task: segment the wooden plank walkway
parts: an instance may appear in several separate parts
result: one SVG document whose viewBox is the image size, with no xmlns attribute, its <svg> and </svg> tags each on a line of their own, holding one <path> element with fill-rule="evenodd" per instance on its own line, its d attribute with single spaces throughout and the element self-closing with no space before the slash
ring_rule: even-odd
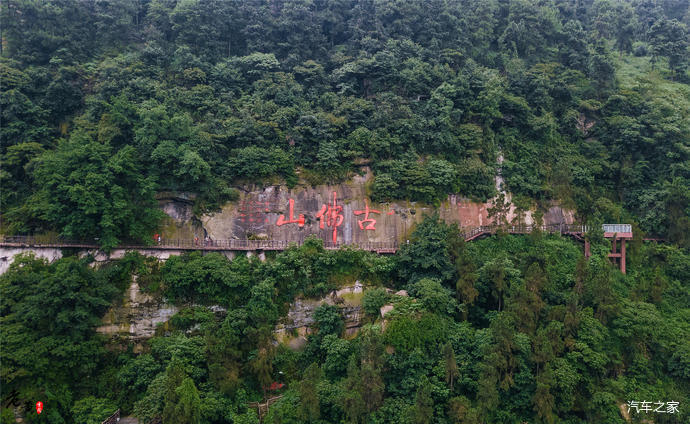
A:
<svg viewBox="0 0 690 424">
<path fill-rule="evenodd" d="M 305 241 L 267 240 L 245 240 L 239 239 L 200 241 L 188 239 L 165 239 L 151 244 L 135 243 L 123 243 L 114 249 L 137 250 L 149 249 L 156 250 L 184 250 L 223 251 L 279 251 L 284 250 L 291 246 L 301 246 Z M 31 247 L 54 248 L 99 249 L 99 245 L 95 242 L 44 238 L 31 236 L 3 236 L 0 240 L 0 247 L 26 248 Z M 381 242 L 367 242 L 351 244 L 323 241 L 324 249 L 335 250 L 348 246 L 379 253 L 395 253 L 399 247 L 397 241 Z"/>
<path fill-rule="evenodd" d="M 115 249 L 136 250 L 150 249 L 155 250 L 184 250 L 223 251 L 279 251 L 284 250 L 291 246 L 301 246 L 305 241 L 267 240 L 245 240 L 239 239 L 217 240 L 165 239 L 149 245 L 142 243 L 130 243 L 126 242 Z M 556 233 L 574 238 L 580 241 L 584 241 L 584 235 L 588 230 L 587 226 L 576 224 L 557 224 L 540 226 L 528 225 L 508 225 L 502 226 L 494 225 L 464 228 L 460 231 L 464 238 L 468 242 L 492 235 L 500 231 L 510 234 L 528 234 L 533 232 L 537 229 L 545 233 Z M 27 247 L 56 248 L 99 249 L 100 247 L 96 241 L 70 240 L 37 236 L 1 236 L 0 241 L 0 247 L 29 248 Z M 400 244 L 396 241 L 374 242 L 365 242 L 350 244 L 323 241 L 324 248 L 330 250 L 339 249 L 347 246 L 374 252 L 392 254 L 398 250 Z M 603 228 L 607 238 L 632 239 L 632 231 L 629 224 L 605 224 Z M 612 229 L 621 232 L 611 232 Z"/>
<path fill-rule="evenodd" d="M 254 251 L 258 250 L 271 251 L 285 250 L 292 245 L 300 246 L 304 241 L 268 240 L 249 240 L 235 239 L 206 241 L 202 240 L 180 239 L 165 239 L 149 245 L 142 243 L 124 243 L 115 248 L 120 249 L 188 250 L 223 251 Z M 0 246 L 22 248 L 30 247 L 57 248 L 98 249 L 101 248 L 96 241 L 70 240 L 37 236 L 3 236 L 0 240 Z M 536 226 L 481 226 L 473 228 L 465 229 L 462 233 L 466 241 L 472 241 L 495 233 L 500 229 L 511 234 L 526 234 L 535 230 Z M 399 243 L 395 241 L 375 242 L 365 242 L 350 244 L 323 241 L 324 249 L 337 249 L 348 246 L 379 253 L 395 253 L 399 247 Z M 582 233 L 587 230 L 584 226 L 562 225 L 540 227 L 542 231 L 552 233 L 556 232 L 565 233 L 573 232 Z"/>
</svg>

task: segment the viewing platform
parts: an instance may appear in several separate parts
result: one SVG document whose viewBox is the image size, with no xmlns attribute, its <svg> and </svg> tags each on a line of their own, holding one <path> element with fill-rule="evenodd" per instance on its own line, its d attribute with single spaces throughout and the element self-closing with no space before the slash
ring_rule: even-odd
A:
<svg viewBox="0 0 690 424">
<path fill-rule="evenodd" d="M 633 237 L 632 228 L 632 224 L 602 224 L 605 238 L 630 239 L 634 238 Z"/>
<path fill-rule="evenodd" d="M 604 224 L 603 227 L 604 233 L 604 237 L 608 239 L 612 239 L 612 251 L 608 255 L 612 262 L 617 263 L 622 273 L 626 274 L 626 240 L 630 240 L 633 238 L 632 227 L 630 224 Z M 585 252 L 586 257 L 590 257 L 589 247 L 589 243 L 586 241 Z M 617 250 L 617 244 L 620 239 L 620 251 Z"/>
</svg>

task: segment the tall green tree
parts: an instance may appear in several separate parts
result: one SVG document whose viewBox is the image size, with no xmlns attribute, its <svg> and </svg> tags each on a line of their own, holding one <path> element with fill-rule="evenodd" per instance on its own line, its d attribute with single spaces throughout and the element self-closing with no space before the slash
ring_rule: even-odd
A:
<svg viewBox="0 0 690 424">
<path fill-rule="evenodd" d="M 453 391 L 453 386 L 454 382 L 460 375 L 455 357 L 455 354 L 452 346 L 450 343 L 446 343 L 443 347 L 442 351 L 445 374 L 446 383 L 449 384 L 451 392 Z"/>
<path fill-rule="evenodd" d="M 434 402 L 431 396 L 431 384 L 425 376 L 420 383 L 415 395 L 414 410 L 414 423 L 419 424 L 428 424 L 432 422 L 433 414 L 434 410 L 433 409 Z"/>
<path fill-rule="evenodd" d="M 669 67 L 677 76 L 682 74 L 687 68 L 688 60 L 688 32 L 685 24 L 675 20 L 660 19 L 651 26 L 648 36 L 649 36 L 654 60 L 658 60 L 659 56 L 666 56 L 669 61 Z"/>
<path fill-rule="evenodd" d="M 198 391 L 192 379 L 188 377 L 183 380 L 181 384 L 176 390 L 177 394 L 179 397 L 179 401 L 175 411 L 175 420 L 168 421 L 172 423 L 182 423 L 197 424 L 201 422 L 201 403 Z"/>
<path fill-rule="evenodd" d="M 478 290 L 474 287 L 478 277 L 475 265 L 467 251 L 466 243 L 464 239 L 461 235 L 457 227 L 451 230 L 450 241 L 449 240 L 451 254 L 458 278 L 455 286 L 457 299 L 464 304 L 463 313 L 466 320 L 468 309 L 475 301 L 479 294 Z"/>
<path fill-rule="evenodd" d="M 366 411 L 366 404 L 364 399 L 360 390 L 361 379 L 360 370 L 354 355 L 349 358 L 347 369 L 347 376 L 345 380 L 343 393 L 340 401 L 343 409 L 350 422 L 356 424 L 361 422 Z"/>
<path fill-rule="evenodd" d="M 416 226 L 411 236 L 410 243 L 402 245 L 398 258 L 400 278 L 404 284 L 413 283 L 422 278 L 427 277 L 436 278 L 445 283 L 451 281 L 454 273 L 450 259 L 448 248 L 449 227 L 436 216 L 426 216 L 423 221 Z"/>
<path fill-rule="evenodd" d="M 318 421 L 321 417 L 317 387 L 322 377 L 321 369 L 317 363 L 312 363 L 304 372 L 303 380 L 299 384 L 300 403 L 299 410 L 299 417 L 306 422 L 311 422 Z"/>
<path fill-rule="evenodd" d="M 39 164 L 34 172 L 34 182 L 41 188 L 29 200 L 27 213 L 44 224 L 47 229 L 58 229 L 65 238 L 95 240 L 105 248 L 112 248 L 124 239 L 146 241 L 163 214 L 157 209 L 153 196 L 155 185 L 153 178 L 141 175 L 141 164 L 134 148 L 127 146 L 116 152 L 108 145 L 97 142 L 86 132 L 73 133 L 69 140 L 62 140 L 55 151 L 46 152 L 39 160 Z"/>
</svg>

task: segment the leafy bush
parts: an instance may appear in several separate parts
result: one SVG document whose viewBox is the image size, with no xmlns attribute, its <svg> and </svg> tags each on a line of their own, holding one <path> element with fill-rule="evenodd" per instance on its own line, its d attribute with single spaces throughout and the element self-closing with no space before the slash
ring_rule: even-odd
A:
<svg viewBox="0 0 690 424">
<path fill-rule="evenodd" d="M 392 345 L 396 351 L 403 353 L 408 353 L 416 349 L 435 349 L 442 344 L 447 334 L 447 326 L 445 321 L 432 313 L 425 313 L 419 318 L 407 316 L 401 316 L 392 321 L 386 330 L 385 337 L 386 342 Z"/>
<path fill-rule="evenodd" d="M 326 335 L 332 334 L 337 336 L 341 334 L 344 328 L 344 324 L 338 307 L 323 303 L 314 310 L 313 317 L 320 334 L 325 336 Z"/>
<path fill-rule="evenodd" d="M 112 415 L 118 408 L 112 400 L 101 398 L 97 398 L 90 396 L 75 402 L 72 408 L 72 414 L 75 422 L 87 424 L 101 424 L 104 420 Z"/>
<path fill-rule="evenodd" d="M 381 287 L 365 290 L 362 299 L 362 306 L 365 312 L 370 315 L 377 316 L 381 307 L 388 302 L 390 297 L 386 289 Z"/>
</svg>

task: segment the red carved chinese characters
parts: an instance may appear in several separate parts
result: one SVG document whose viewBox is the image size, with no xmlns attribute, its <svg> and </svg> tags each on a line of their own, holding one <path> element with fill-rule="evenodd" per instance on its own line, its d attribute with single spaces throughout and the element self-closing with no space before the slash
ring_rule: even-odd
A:
<svg viewBox="0 0 690 424">
<path fill-rule="evenodd" d="M 269 211 L 269 206 L 268 202 L 256 201 L 246 201 L 246 200 L 240 204 L 238 210 L 240 219 L 242 223 L 253 225 L 259 225 L 268 222 L 268 218 L 264 215 Z"/>
<path fill-rule="evenodd" d="M 364 214 L 364 220 L 358 220 L 359 228 L 363 230 L 375 230 L 376 219 L 369 218 L 369 213 L 373 213 L 380 214 L 381 212 L 377 210 L 369 209 L 368 204 L 365 199 L 365 210 L 353 211 L 356 216 Z M 369 222 L 366 228 L 362 224 Z"/>
<path fill-rule="evenodd" d="M 277 226 L 281 226 L 285 224 L 293 223 L 297 223 L 299 227 L 303 227 L 305 223 L 304 215 L 300 213 L 297 219 L 294 218 L 294 200 L 289 198 L 289 218 L 290 219 L 286 220 L 284 215 L 280 215 L 276 223 Z"/>
<path fill-rule="evenodd" d="M 343 223 L 344 218 L 342 214 L 341 214 L 343 207 L 337 205 L 337 196 L 336 192 L 333 192 L 333 200 L 331 205 L 324 205 L 316 216 L 320 221 L 320 228 L 324 229 L 326 225 L 333 228 L 333 232 L 332 237 L 333 243 L 337 243 L 337 227 Z"/>
</svg>

